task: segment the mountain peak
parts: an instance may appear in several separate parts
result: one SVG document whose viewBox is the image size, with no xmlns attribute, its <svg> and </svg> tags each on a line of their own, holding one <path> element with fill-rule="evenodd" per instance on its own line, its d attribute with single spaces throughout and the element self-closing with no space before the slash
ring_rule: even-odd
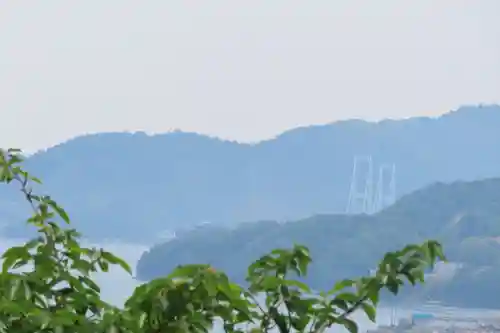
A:
<svg viewBox="0 0 500 333">
<path fill-rule="evenodd" d="M 463 106 L 457 109 L 443 115 L 443 117 L 457 117 L 473 119 L 486 119 L 490 122 L 492 116 L 493 117 L 500 119 L 500 105 L 494 104 L 481 104 L 477 105 L 469 105 Z"/>
</svg>

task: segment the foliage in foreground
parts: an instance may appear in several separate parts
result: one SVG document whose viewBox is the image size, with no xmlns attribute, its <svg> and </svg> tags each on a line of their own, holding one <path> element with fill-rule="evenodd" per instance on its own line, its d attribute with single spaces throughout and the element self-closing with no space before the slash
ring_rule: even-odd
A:
<svg viewBox="0 0 500 333">
<path fill-rule="evenodd" d="M 109 332 L 152 333 L 175 332 L 206 332 L 212 329 L 215 321 L 219 321 L 226 332 L 240 332 L 251 330 L 265 333 L 275 328 L 280 332 L 322 332 L 332 325 L 343 325 L 352 332 L 358 331 L 356 324 L 348 317 L 361 308 L 371 320 L 375 320 L 379 295 L 382 289 L 387 289 L 396 295 L 406 279 L 412 285 L 424 281 L 424 270 L 439 260 L 444 260 L 440 244 L 431 240 L 421 245 L 409 245 L 400 251 L 387 253 L 381 261 L 375 274 L 355 280 L 344 280 L 334 284 L 331 290 L 319 294 L 310 290 L 308 286 L 290 277 L 305 275 L 311 259 L 307 247 L 297 246 L 290 250 L 276 250 L 254 262 L 248 269 L 248 288 L 244 288 L 228 280 L 226 275 L 207 265 L 192 265 L 179 267 L 167 277 L 156 279 L 137 288 L 122 309 L 101 301 L 99 286 L 92 280 L 92 272 L 107 271 L 111 265 L 119 265 L 131 273 L 129 266 L 121 259 L 102 249 L 81 247 L 77 231 L 59 223 L 71 224 L 68 215 L 50 196 L 33 194 L 30 186 L 31 182 L 41 183 L 21 168 L 22 158 L 18 150 L 0 151 L 0 181 L 6 183 L 18 183 L 34 214 L 26 221 L 38 230 L 38 237 L 20 246 L 10 248 L 3 255 L 4 260 L 0 280 L 0 332 Z M 264 302 L 257 302 L 258 295 L 263 295 Z"/>
</svg>

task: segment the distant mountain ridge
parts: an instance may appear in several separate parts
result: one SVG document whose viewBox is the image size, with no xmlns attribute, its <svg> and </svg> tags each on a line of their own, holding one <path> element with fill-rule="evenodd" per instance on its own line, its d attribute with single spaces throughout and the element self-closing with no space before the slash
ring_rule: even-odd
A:
<svg viewBox="0 0 500 333">
<path fill-rule="evenodd" d="M 291 220 L 319 214 L 343 212 L 347 202 L 354 155 L 372 155 L 376 163 L 390 162 L 397 165 L 397 188 L 400 196 L 437 181 L 473 180 L 500 176 L 500 130 L 500 106 L 465 107 L 436 118 L 413 118 L 402 120 L 387 120 L 374 123 L 359 120 L 341 121 L 326 125 L 299 128 L 285 132 L 273 139 L 254 144 L 245 144 L 220 140 L 197 134 L 178 132 L 150 136 L 143 133 L 112 133 L 83 136 L 30 156 L 26 162 L 27 169 L 44 180 L 44 189 L 60 201 L 70 213 L 78 229 L 92 240 L 111 238 L 130 241 L 153 241 L 162 231 L 191 227 L 205 221 L 225 224 L 266 219 Z M 0 198 L 10 204 L 1 206 L 0 217 L 5 222 L 22 221 L 26 216 L 19 213 L 19 204 L 12 192 L 1 189 Z M 25 236 L 27 231 L 18 222 L 3 229 L 6 236 Z"/>
</svg>

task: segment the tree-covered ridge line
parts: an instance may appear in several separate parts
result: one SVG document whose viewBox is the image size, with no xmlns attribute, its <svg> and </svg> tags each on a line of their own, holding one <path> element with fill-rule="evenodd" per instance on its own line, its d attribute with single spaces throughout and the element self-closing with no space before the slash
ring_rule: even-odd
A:
<svg viewBox="0 0 500 333">
<path fill-rule="evenodd" d="M 374 275 L 353 280 L 342 280 L 336 283 L 327 292 L 311 296 L 310 286 L 290 278 L 290 272 L 299 277 L 306 275 L 311 258 L 308 248 L 296 245 L 290 250 L 273 250 L 248 266 L 247 288 L 231 282 L 225 274 L 209 265 L 190 265 L 177 267 L 169 274 L 139 286 L 130 297 L 123 308 L 114 307 L 101 300 L 99 287 L 92 278 L 92 273 L 98 271 L 108 272 L 110 265 L 118 265 L 130 273 L 130 269 L 124 261 L 103 249 L 85 248 L 80 245 L 80 234 L 72 228 L 69 214 L 49 195 L 39 195 L 33 191 L 32 183 L 42 184 L 40 180 L 32 176 L 21 167 L 22 157 L 16 149 L 2 150 L 0 152 L 0 183 L 17 185 L 32 213 L 26 223 L 37 231 L 37 236 L 23 245 L 10 248 L 2 255 L 3 263 L 0 275 L 0 332 L 11 333 L 29 332 L 68 333 L 131 333 L 210 332 L 217 319 L 222 321 L 225 332 L 244 332 L 250 323 L 253 332 L 269 332 L 275 328 L 280 332 L 323 332 L 333 325 L 342 325 L 352 332 L 357 332 L 357 325 L 349 316 L 360 308 L 374 322 L 380 293 L 385 289 L 396 295 L 406 280 L 412 285 L 424 282 L 424 271 L 440 260 L 445 260 L 440 244 L 434 241 L 427 241 L 420 245 L 408 245 L 401 250 L 384 254 Z M 265 308 L 255 301 L 255 296 L 265 294 Z"/>
<path fill-rule="evenodd" d="M 210 225 L 194 229 L 173 240 L 155 245 L 140 258 L 137 267 L 138 278 L 145 280 L 160 275 L 178 265 L 194 262 L 203 262 L 224 270 L 236 281 L 244 281 L 245 267 L 253 258 L 275 247 L 287 247 L 297 243 L 307 245 L 315 259 L 311 266 L 312 274 L 303 280 L 315 288 L 322 289 L 328 287 L 331 278 L 340 279 L 366 274 L 380 255 L 409 243 L 417 243 L 429 238 L 438 240 L 446 247 L 448 259 L 463 268 L 453 272 L 451 281 L 429 280 L 425 287 L 415 289 L 397 298 L 398 301 L 417 302 L 434 299 L 453 305 L 465 307 L 491 307 L 500 308 L 500 302 L 491 291 L 499 289 L 495 279 L 500 276 L 500 197 L 500 178 L 469 182 L 437 183 L 403 197 L 396 204 L 373 216 L 321 215 L 298 221 L 283 223 L 268 221 L 241 224 L 233 228 Z M 452 269 L 451 264 L 443 269 Z"/>
<path fill-rule="evenodd" d="M 382 163 L 395 163 L 397 167 L 397 194 L 403 195 L 438 181 L 473 180 L 500 176 L 500 151 L 497 146 L 500 141 L 500 106 L 485 106 L 481 107 L 465 107 L 437 118 L 413 118 L 402 120 L 386 120 L 374 123 L 357 120 L 341 121 L 330 124 L 293 129 L 273 139 L 252 145 L 220 140 L 197 134 L 177 132 L 150 136 L 143 133 L 112 133 L 83 136 L 29 157 L 25 161 L 27 168 L 44 179 L 43 191 L 62 199 L 61 204 L 72 212 L 74 225 L 93 241 L 108 239 L 144 243 L 158 242 L 162 232 L 196 225 L 205 221 L 225 225 L 265 219 L 278 220 L 295 220 L 317 214 L 328 214 L 345 211 L 355 155 L 373 155 L 375 169 Z M 10 202 L 0 209 L 0 218 L 12 224 L 1 232 L 6 237 L 24 238 L 29 230 L 21 223 L 28 212 L 14 191 L 0 188 L 0 200 Z M 155 175 L 137 174 L 145 165 L 155 169 Z M 70 191 L 67 186 L 70 181 L 79 191 Z"/>
</svg>

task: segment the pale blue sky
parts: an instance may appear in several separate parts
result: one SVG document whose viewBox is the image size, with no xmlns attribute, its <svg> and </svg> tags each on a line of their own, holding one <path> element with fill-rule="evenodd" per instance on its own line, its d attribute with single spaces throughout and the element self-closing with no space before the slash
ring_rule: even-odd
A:
<svg viewBox="0 0 500 333">
<path fill-rule="evenodd" d="M 414 115 L 437 115 L 462 104 L 500 102 L 500 0 L 420 0 L 416 1 L 386 0 L 369 1 L 341 0 L 308 1 L 298 0 L 259 0 L 245 1 L 225 0 L 183 1 L 147 0 L 26 1 L 6 0 L 0 2 L 0 141 L 3 146 L 16 146 L 32 150 L 52 145 L 71 137 L 88 132 L 134 130 L 161 132 L 176 128 L 245 141 L 265 139 L 292 127 L 355 117 L 371 119 L 408 117 Z"/>
</svg>

